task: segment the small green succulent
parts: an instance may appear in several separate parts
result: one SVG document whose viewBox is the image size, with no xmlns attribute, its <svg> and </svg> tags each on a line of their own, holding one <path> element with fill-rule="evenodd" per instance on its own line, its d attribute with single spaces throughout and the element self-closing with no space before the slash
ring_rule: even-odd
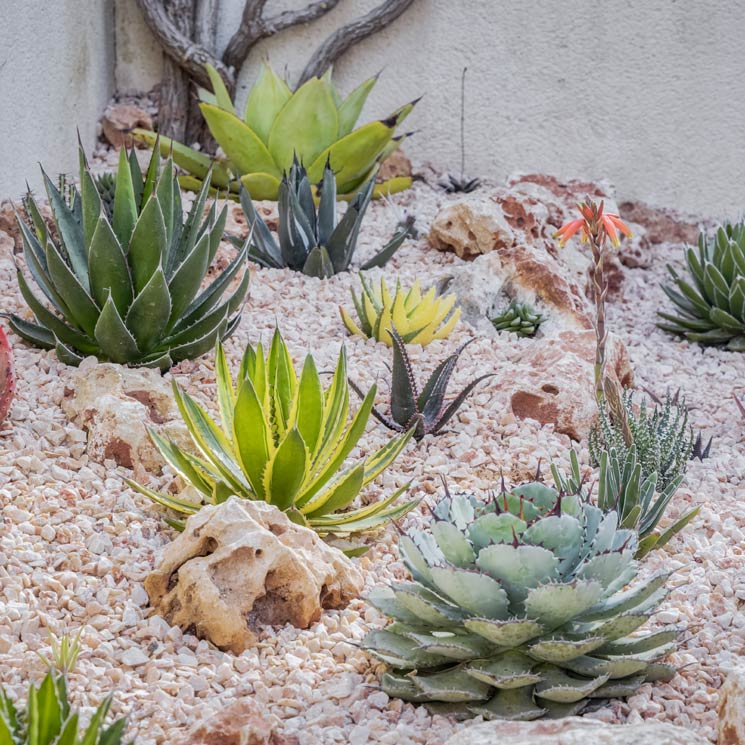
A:
<svg viewBox="0 0 745 745">
<path fill-rule="evenodd" d="M 521 337 L 530 337 L 535 334 L 545 317 L 533 309 L 530 305 L 513 300 L 509 305 L 494 318 L 491 321 L 495 328 L 500 331 L 508 331 L 516 334 Z"/>
<path fill-rule="evenodd" d="M 465 348 L 473 339 L 465 343 L 453 354 L 438 365 L 420 392 L 417 385 L 412 365 L 404 341 L 394 328 L 389 331 L 393 344 L 393 362 L 391 370 L 390 416 L 381 412 L 375 407 L 371 408 L 373 416 L 390 429 L 400 432 L 413 431 L 413 437 L 418 441 L 428 434 L 438 434 L 457 411 L 477 384 L 495 374 L 490 373 L 479 376 L 462 389 L 453 400 L 446 402 L 445 398 L 449 382 L 459 357 Z M 362 396 L 361 390 L 350 381 L 350 385 Z"/>
<path fill-rule="evenodd" d="M 289 268 L 313 277 L 326 278 L 348 270 L 356 249 L 362 222 L 373 194 L 374 178 L 363 184 L 347 207 L 341 220 L 337 222 L 336 185 L 334 174 L 329 165 L 324 168 L 319 204 L 316 209 L 313 190 L 304 167 L 295 160 L 289 172 L 283 175 L 278 194 L 278 243 L 254 208 L 251 196 L 244 186 L 241 190 L 240 201 L 252 230 L 248 258 L 264 267 L 275 268 Z M 409 234 L 408 229 L 400 229 L 378 253 L 360 268 L 365 269 L 382 266 L 390 259 Z"/>
<path fill-rule="evenodd" d="M 399 550 L 414 579 L 374 590 L 367 600 L 394 621 L 386 628 L 369 633 L 362 646 L 390 667 L 380 682 L 388 695 L 427 705 L 435 711 L 497 719 L 526 720 L 570 715 L 582 711 L 591 700 L 630 696 L 645 682 L 671 679 L 675 668 L 659 661 L 673 648 L 680 629 L 671 626 L 638 633 L 666 595 L 667 572 L 635 581 L 638 572 L 636 532 L 619 526 L 619 515 L 612 510 L 605 513 L 578 495 L 565 494 L 538 482 L 504 490 L 483 502 L 471 494 L 448 494 L 436 505 L 426 526 L 400 537 Z"/>
</svg>

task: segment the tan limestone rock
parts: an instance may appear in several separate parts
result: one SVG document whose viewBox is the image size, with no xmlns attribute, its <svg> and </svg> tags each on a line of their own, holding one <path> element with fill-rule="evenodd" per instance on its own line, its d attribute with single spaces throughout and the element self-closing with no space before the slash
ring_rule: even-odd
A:
<svg viewBox="0 0 745 745">
<path fill-rule="evenodd" d="M 194 630 L 197 635 L 237 654 L 255 644 L 254 630 L 260 626 L 290 623 L 300 628 L 306 628 L 319 619 L 323 609 L 342 608 L 362 591 L 363 579 L 357 567 L 340 551 L 323 542 L 313 530 L 294 524 L 277 508 L 262 502 L 233 497 L 219 505 L 206 507 L 188 519 L 185 529 L 165 550 L 156 568 L 144 583 L 153 606 L 169 623 Z"/>
<path fill-rule="evenodd" d="M 745 669 L 736 669 L 729 672 L 726 679 L 719 692 L 719 699 L 718 745 L 745 745 Z"/>
<path fill-rule="evenodd" d="M 133 129 L 138 128 L 149 130 L 153 130 L 153 122 L 151 117 L 145 110 L 134 104 L 128 103 L 115 103 L 108 107 L 101 120 L 102 131 L 107 141 L 116 148 L 126 147 L 130 148 L 136 145 L 140 147 L 145 146 L 133 139 L 130 134 Z"/>
</svg>

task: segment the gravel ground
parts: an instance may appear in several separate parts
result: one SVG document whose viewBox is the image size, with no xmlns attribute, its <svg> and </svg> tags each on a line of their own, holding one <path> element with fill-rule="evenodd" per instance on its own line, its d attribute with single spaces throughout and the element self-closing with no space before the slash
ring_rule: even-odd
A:
<svg viewBox="0 0 745 745">
<path fill-rule="evenodd" d="M 369 628 L 381 625 L 384 619 L 359 599 L 342 612 L 328 612 L 311 629 L 265 628 L 257 647 L 236 657 L 180 631 L 149 612 L 142 582 L 154 564 L 156 552 L 173 537 L 156 508 L 122 482 L 131 473 L 110 463 L 90 463 L 85 453 L 85 433 L 67 420 L 58 406 L 73 372 L 48 352 L 31 349 L 13 337 L 19 382 L 11 417 L 0 433 L 0 625 L 0 680 L 15 698 L 44 670 L 35 652 L 48 653 L 48 632 L 73 632 L 84 624 L 83 651 L 70 683 L 72 700 L 98 702 L 110 689 L 116 693 L 112 712 L 129 716 L 129 735 L 143 745 L 171 742 L 179 730 L 244 695 L 252 695 L 276 717 L 279 731 L 302 743 L 442 743 L 463 725 L 388 697 L 376 688 L 378 667 L 357 646 Z M 617 701 L 589 715 L 612 723 L 654 718 L 690 727 L 715 740 L 717 692 L 725 670 L 745 652 L 745 616 L 737 611 L 745 598 L 745 427 L 732 401 L 732 392 L 745 393 L 745 356 L 691 346 L 655 329 L 655 310 L 666 302 L 658 285 L 666 261 L 681 261 L 681 246 L 657 246 L 653 268 L 626 270 L 625 294 L 609 308 L 610 325 L 627 343 L 639 385 L 660 393 L 680 386 L 692 408 L 692 423 L 714 437 L 711 459 L 693 463 L 670 512 L 679 514 L 694 503 L 703 507 L 693 526 L 647 560 L 645 571 L 675 566 L 674 591 L 654 622 L 685 624 L 689 629 L 672 661 L 682 669 L 670 684 L 647 685 L 627 702 Z M 482 372 L 496 372 L 463 407 L 451 432 L 410 447 L 367 494 L 374 498 L 410 480 L 415 494 L 432 495 L 439 491 L 439 474 L 461 487 L 488 490 L 502 470 L 514 479 L 529 477 L 540 459 L 566 466 L 570 439 L 532 421 L 515 420 L 499 381 L 509 378 L 511 365 L 533 341 L 506 336 L 478 339 L 469 347 L 453 377 L 456 388 Z M 250 297 L 241 326 L 226 347 L 235 366 L 247 341 L 268 340 L 277 321 L 297 362 L 311 349 L 321 370 L 332 368 L 346 335 L 336 310 L 359 280 L 353 272 L 320 282 L 288 271 L 252 269 Z M 427 285 L 458 259 L 432 250 L 423 241 L 408 241 L 383 273 L 410 282 L 418 273 Z M 370 552 L 359 561 L 369 587 L 404 576 L 393 529 L 376 537 Z M 384 348 L 355 337 L 346 341 L 352 377 L 364 387 L 381 377 L 381 403 L 385 394 Z M 172 373 L 180 384 L 213 408 L 215 378 L 210 357 L 179 365 Z M 411 353 L 422 375 L 474 333 L 462 322 L 450 338 Z M 416 206 L 420 227 L 425 228 L 440 205 L 453 198 L 420 183 L 396 202 Z M 362 238 L 361 259 L 392 231 L 395 218 L 390 206 L 374 204 Z M 24 309 L 14 278 L 11 243 L 0 240 L 0 288 L 3 310 Z M 362 444 L 370 452 L 386 440 L 388 432 L 372 420 Z M 423 506 L 406 519 L 412 524 L 422 519 Z M 161 486 L 170 479 L 167 473 L 152 482 Z"/>
</svg>

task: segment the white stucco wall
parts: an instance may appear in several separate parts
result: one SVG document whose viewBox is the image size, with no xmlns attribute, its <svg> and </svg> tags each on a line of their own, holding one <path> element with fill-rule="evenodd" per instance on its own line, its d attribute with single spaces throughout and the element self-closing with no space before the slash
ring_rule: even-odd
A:
<svg viewBox="0 0 745 745">
<path fill-rule="evenodd" d="M 38 162 L 42 163 L 50 175 L 77 170 L 77 127 L 86 148 L 92 148 L 96 138 L 97 122 L 113 90 L 114 47 L 113 42 L 113 6 L 111 0 L 0 0 L 1 15 L 0 32 L 0 199 L 16 199 L 23 193 L 27 179 L 33 189 L 41 188 Z"/>
<path fill-rule="evenodd" d="M 344 90 L 383 68 L 383 74 L 363 113 L 364 119 L 385 115 L 403 101 L 425 94 L 406 126 L 420 131 L 405 147 L 411 158 L 458 170 L 459 77 L 464 64 L 469 67 L 467 87 L 467 173 L 500 179 L 515 171 L 542 171 L 566 177 L 610 178 L 622 196 L 714 215 L 738 215 L 745 204 L 745 94 L 745 47 L 738 29 L 745 28 L 745 4 L 739 0 L 625 0 L 621 2 L 529 0 L 517 3 L 500 0 L 415 0 L 413 7 L 390 28 L 353 49 L 337 64 L 336 77 Z M 240 100 L 264 56 L 296 78 L 311 51 L 333 28 L 373 6 L 377 0 L 345 0 L 322 20 L 257 46 L 242 72 Z M 117 0 L 117 84 L 122 91 L 148 90 L 159 79 L 160 55 L 132 0 Z M 223 0 L 218 34 L 224 45 L 240 16 L 243 0 Z M 308 0 L 269 0 L 268 10 L 303 6 Z"/>
</svg>

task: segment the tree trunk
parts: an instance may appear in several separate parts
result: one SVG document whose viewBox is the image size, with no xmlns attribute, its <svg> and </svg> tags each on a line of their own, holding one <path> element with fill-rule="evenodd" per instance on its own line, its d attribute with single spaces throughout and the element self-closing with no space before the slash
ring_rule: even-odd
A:
<svg viewBox="0 0 745 745">
<path fill-rule="evenodd" d="M 217 44 L 217 28 L 219 0 L 196 0 L 196 5 L 194 13 L 194 30 L 193 37 L 197 44 L 216 54 Z M 201 143 L 204 150 L 210 153 L 214 153 L 216 149 L 216 143 L 210 134 L 198 105 L 198 97 L 193 89 L 188 92 L 188 112 L 185 136 L 185 142 L 190 145 L 197 142 Z"/>
<path fill-rule="evenodd" d="M 183 141 L 186 134 L 189 110 L 190 88 L 190 79 L 181 66 L 168 56 L 164 56 L 163 78 L 160 87 L 159 132 L 178 141 Z M 189 38 L 193 37 L 196 0 L 164 0 L 164 7 L 168 16 L 181 33 Z"/>
</svg>

